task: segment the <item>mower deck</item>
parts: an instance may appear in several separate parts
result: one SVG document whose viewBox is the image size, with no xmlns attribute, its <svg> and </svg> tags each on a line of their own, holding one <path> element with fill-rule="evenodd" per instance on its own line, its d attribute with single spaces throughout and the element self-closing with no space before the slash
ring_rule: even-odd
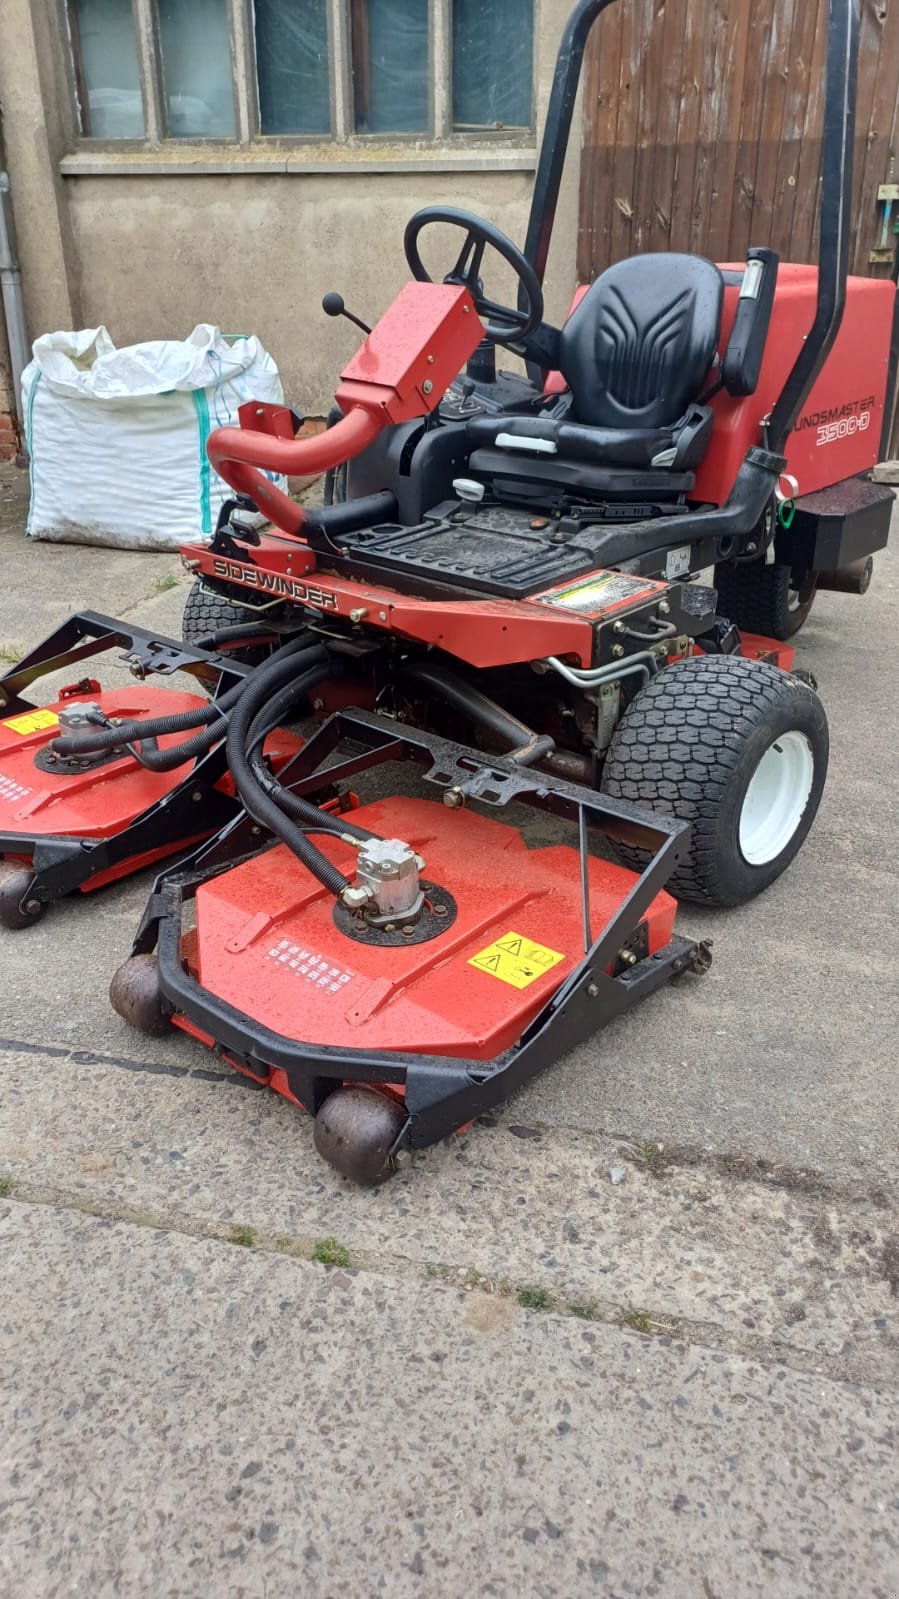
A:
<svg viewBox="0 0 899 1599">
<path fill-rule="evenodd" d="M 240 681 L 249 669 L 225 657 L 168 640 L 95 613 L 77 613 L 0 680 L 0 925 L 18 929 L 37 919 L 51 902 L 75 891 L 88 892 L 210 836 L 234 814 L 235 804 L 222 746 L 170 772 L 151 772 L 127 755 L 81 763 L 55 759 L 49 746 L 60 732 L 59 713 L 89 701 L 110 717 L 144 719 L 194 710 L 208 704 L 208 698 L 142 681 L 148 673 L 188 672 L 215 693 Z M 23 696 L 33 681 L 114 649 L 123 650 L 137 681 L 132 688 L 104 691 L 94 678 L 83 678 L 65 688 L 49 706 L 37 706 Z M 177 741 L 170 735 L 159 736 L 160 750 Z"/>
<path fill-rule="evenodd" d="M 399 1101 L 381 1164 L 373 1175 L 352 1137 L 322 1151 L 343 1171 L 365 1181 L 385 1174 L 401 1151 L 426 1146 L 471 1121 L 577 1043 L 686 968 L 706 969 L 706 947 L 673 935 L 674 903 L 662 889 L 686 842 L 685 824 L 426 734 L 356 710 L 333 715 L 280 776 L 295 794 L 313 793 L 324 775 L 336 783 L 385 762 L 415 761 L 452 807 L 418 799 L 380 800 L 351 814 L 386 837 L 399 830 L 425 857 L 429 900 L 446 908 L 426 937 L 413 944 L 400 926 L 355 936 L 305 869 L 282 848 L 265 849 L 245 816 L 158 881 L 130 957 L 112 983 L 113 1004 L 132 1023 L 153 1032 L 166 1018 L 220 1051 L 235 1067 L 327 1120 L 347 1085 L 376 1085 Z M 529 849 L 517 828 L 459 806 L 458 798 L 501 809 L 515 800 L 576 825 L 577 845 Z M 591 857 L 586 848 L 590 828 L 645 848 L 651 857 L 642 876 Z M 348 847 L 330 839 L 322 847 L 340 865 Z"/>
<path fill-rule="evenodd" d="M 395 798 L 354 810 L 352 820 L 384 838 L 403 838 L 427 860 L 427 881 L 452 887 L 452 900 L 436 904 L 441 914 L 394 933 L 353 932 L 353 917 L 335 912 L 333 899 L 284 846 L 264 852 L 197 890 L 194 975 L 207 991 L 281 1034 L 340 1049 L 369 1048 L 487 1060 L 509 1048 L 583 956 L 578 853 L 567 847 L 529 850 L 517 829 L 492 819 L 424 800 Z M 634 883 L 633 873 L 591 857 L 588 863 L 591 910 L 597 927 L 608 923 Z M 653 954 L 667 944 L 673 931 L 675 902 L 662 892 L 649 908 L 642 949 Z M 353 850 L 337 841 L 322 840 L 322 851 L 347 873 L 353 869 Z"/>
</svg>

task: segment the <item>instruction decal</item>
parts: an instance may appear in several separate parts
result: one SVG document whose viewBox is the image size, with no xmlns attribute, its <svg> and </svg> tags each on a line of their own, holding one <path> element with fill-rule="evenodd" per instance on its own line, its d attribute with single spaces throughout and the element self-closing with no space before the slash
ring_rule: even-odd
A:
<svg viewBox="0 0 899 1599">
<path fill-rule="evenodd" d="M 524 989 L 566 959 L 565 955 L 511 930 L 470 959 L 467 963 L 518 989 Z"/>
<path fill-rule="evenodd" d="M 344 968 L 331 965 L 326 957 L 283 938 L 269 950 L 267 958 L 277 962 L 320 990 L 332 995 L 338 993 L 352 978 L 354 974 Z"/>
<path fill-rule="evenodd" d="M 39 709 L 23 713 L 4 721 L 0 725 L 21 736 L 28 736 L 38 732 L 57 727 L 60 723 L 57 714 L 49 710 Z"/>
<path fill-rule="evenodd" d="M 665 594 L 665 585 L 657 581 L 619 572 L 597 571 L 575 581 L 532 596 L 540 603 L 590 616 L 601 615 L 641 601 L 650 600 L 657 594 Z"/>
<path fill-rule="evenodd" d="M 0 776 L 0 803 L 11 805 L 25 799 L 31 793 L 31 789 L 6 776 Z"/>
</svg>

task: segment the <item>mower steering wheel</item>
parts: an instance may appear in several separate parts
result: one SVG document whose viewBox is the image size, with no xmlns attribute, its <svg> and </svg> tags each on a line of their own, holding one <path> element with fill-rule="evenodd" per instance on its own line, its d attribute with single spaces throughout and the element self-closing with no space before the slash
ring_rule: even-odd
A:
<svg viewBox="0 0 899 1599">
<path fill-rule="evenodd" d="M 478 314 L 486 319 L 485 336 L 496 344 L 516 344 L 541 323 L 544 309 L 542 291 L 536 271 L 518 247 L 490 222 L 458 208 L 431 206 L 420 210 L 409 221 L 404 234 L 404 250 L 413 277 L 419 282 L 433 282 L 422 261 L 418 247 L 419 236 L 424 228 L 437 223 L 448 224 L 465 230 L 466 236 L 456 263 L 443 279 L 443 283 L 466 287 L 470 292 Z M 484 296 L 480 278 L 480 272 L 485 249 L 489 244 L 513 269 L 524 292 L 524 308 L 514 308 L 497 304 Z"/>
</svg>

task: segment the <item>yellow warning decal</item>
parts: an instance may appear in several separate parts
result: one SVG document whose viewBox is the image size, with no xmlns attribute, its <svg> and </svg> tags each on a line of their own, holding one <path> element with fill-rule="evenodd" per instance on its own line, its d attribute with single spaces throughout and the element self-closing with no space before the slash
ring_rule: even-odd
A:
<svg viewBox="0 0 899 1599">
<path fill-rule="evenodd" d="M 524 989 L 564 960 L 566 956 L 515 932 L 510 931 L 468 960 L 469 964 L 518 989 Z"/>
<path fill-rule="evenodd" d="M 0 725 L 21 736 L 27 736 L 59 725 L 59 720 L 57 714 L 51 711 L 42 709 L 20 714 L 5 721 Z"/>
</svg>

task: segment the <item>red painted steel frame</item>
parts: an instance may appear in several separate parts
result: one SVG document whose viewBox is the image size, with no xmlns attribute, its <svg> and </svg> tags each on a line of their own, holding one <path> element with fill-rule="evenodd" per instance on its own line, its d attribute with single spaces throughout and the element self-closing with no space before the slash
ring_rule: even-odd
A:
<svg viewBox="0 0 899 1599">
<path fill-rule="evenodd" d="M 316 555 L 305 543 L 276 535 L 264 535 L 253 553 L 255 565 L 191 546 L 184 550 L 197 574 L 246 588 L 251 603 L 264 604 L 282 600 L 346 618 L 352 613 L 370 627 L 433 645 L 477 667 L 494 667 L 558 654 L 584 666 L 592 665 L 593 627 L 591 619 L 532 601 L 487 599 L 456 601 L 428 600 L 316 570 Z"/>
</svg>

